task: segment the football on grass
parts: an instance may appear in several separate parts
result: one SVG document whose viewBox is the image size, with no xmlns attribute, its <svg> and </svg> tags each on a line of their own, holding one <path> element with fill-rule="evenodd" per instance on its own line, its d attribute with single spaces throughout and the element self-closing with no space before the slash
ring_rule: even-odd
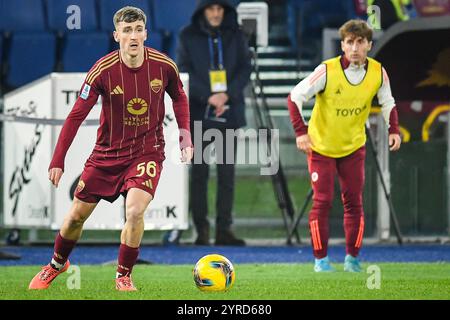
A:
<svg viewBox="0 0 450 320">
<path fill-rule="evenodd" d="M 203 291 L 224 291 L 229 290 L 233 286 L 235 279 L 235 274 L 233 264 L 225 257 L 218 254 L 210 254 L 199 259 L 194 268 L 193 273 L 196 286 Z"/>
</svg>

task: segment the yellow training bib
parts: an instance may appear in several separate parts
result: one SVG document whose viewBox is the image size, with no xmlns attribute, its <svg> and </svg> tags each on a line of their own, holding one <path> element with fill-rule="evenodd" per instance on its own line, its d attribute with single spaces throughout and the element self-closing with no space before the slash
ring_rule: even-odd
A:
<svg viewBox="0 0 450 320">
<path fill-rule="evenodd" d="M 356 85 L 351 84 L 346 77 L 340 62 L 341 56 L 323 62 L 326 64 L 326 86 L 324 90 L 316 95 L 316 100 L 308 126 L 308 132 L 314 145 L 313 150 L 323 155 L 334 158 L 338 158 L 346 156 L 357 150 L 366 143 L 365 124 L 368 118 L 373 99 L 382 84 L 382 65 L 374 59 L 368 58 L 368 62 L 366 74 L 362 81 Z"/>
</svg>

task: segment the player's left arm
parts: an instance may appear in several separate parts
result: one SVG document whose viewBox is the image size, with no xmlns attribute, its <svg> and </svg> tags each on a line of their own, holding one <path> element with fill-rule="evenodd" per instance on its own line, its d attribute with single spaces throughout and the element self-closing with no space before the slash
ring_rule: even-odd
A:
<svg viewBox="0 0 450 320">
<path fill-rule="evenodd" d="M 189 163 L 191 161 L 193 154 L 193 148 L 190 129 L 190 116 L 188 100 L 179 76 L 178 70 L 169 66 L 168 67 L 168 85 L 166 89 L 167 92 L 171 98 L 173 103 L 173 107 L 180 134 L 179 140 L 181 151 L 181 161 Z"/>
<path fill-rule="evenodd" d="M 383 75 L 382 80 L 383 81 L 381 86 L 377 93 L 377 97 L 380 104 L 383 117 L 385 121 L 388 126 L 390 151 L 395 151 L 399 149 L 401 144 L 401 140 L 398 119 L 398 114 L 394 98 L 393 99 L 388 75 L 386 71 L 383 66 L 382 71 Z"/>
</svg>

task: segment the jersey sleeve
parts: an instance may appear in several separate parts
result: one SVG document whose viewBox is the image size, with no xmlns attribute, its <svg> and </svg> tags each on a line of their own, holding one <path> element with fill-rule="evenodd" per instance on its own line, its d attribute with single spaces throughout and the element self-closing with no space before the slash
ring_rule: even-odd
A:
<svg viewBox="0 0 450 320">
<path fill-rule="evenodd" d="M 167 65 L 168 80 L 168 84 L 166 90 L 172 100 L 173 104 L 173 108 L 180 133 L 180 148 L 183 149 L 192 146 L 191 134 L 190 129 L 190 116 L 188 99 L 184 90 L 183 85 L 179 77 L 178 69 L 174 62 L 173 65 Z"/>
<path fill-rule="evenodd" d="M 81 88 L 80 94 L 77 99 L 71 111 L 67 117 L 64 123 L 57 142 L 49 168 L 61 168 L 64 172 L 64 161 L 68 150 L 80 126 L 96 103 L 100 94 L 102 93 L 101 77 L 97 77 L 94 81 L 89 81 L 91 72 L 95 67 L 95 65 L 88 74 Z"/>
<path fill-rule="evenodd" d="M 389 133 L 393 133 L 398 134 L 400 133 L 398 119 L 398 115 L 395 101 L 393 97 L 391 92 L 390 81 L 388 75 L 384 67 L 382 68 L 383 78 L 382 76 L 383 81 L 381 86 L 377 93 L 377 99 L 380 104 L 383 117 L 389 129 Z"/>
</svg>

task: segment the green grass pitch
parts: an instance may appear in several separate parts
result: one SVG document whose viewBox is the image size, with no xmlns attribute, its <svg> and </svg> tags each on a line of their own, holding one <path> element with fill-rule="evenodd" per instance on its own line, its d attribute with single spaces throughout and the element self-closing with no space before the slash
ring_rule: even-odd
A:
<svg viewBox="0 0 450 320">
<path fill-rule="evenodd" d="M 103 266 L 81 265 L 79 276 L 80 289 L 69 289 L 70 285 L 76 285 L 75 273 L 60 275 L 47 290 L 31 291 L 27 289 L 30 280 L 39 270 L 39 266 L 0 267 L 0 299 L 57 299 L 68 300 L 72 299 L 113 300 L 131 299 L 174 300 L 257 300 L 352 299 L 450 299 L 450 263 L 372 263 L 379 267 L 380 274 L 366 273 L 369 264 L 363 264 L 364 272 L 357 274 L 344 273 L 342 265 L 336 264 L 337 272 L 328 274 L 317 274 L 312 271 L 312 264 L 235 264 L 236 282 L 228 292 L 208 293 L 199 291 L 194 285 L 191 265 L 137 265 L 133 272 L 134 282 L 139 291 L 135 292 L 116 292 L 114 285 L 115 266 Z M 376 279 L 378 275 L 380 280 L 378 290 Z"/>
</svg>

